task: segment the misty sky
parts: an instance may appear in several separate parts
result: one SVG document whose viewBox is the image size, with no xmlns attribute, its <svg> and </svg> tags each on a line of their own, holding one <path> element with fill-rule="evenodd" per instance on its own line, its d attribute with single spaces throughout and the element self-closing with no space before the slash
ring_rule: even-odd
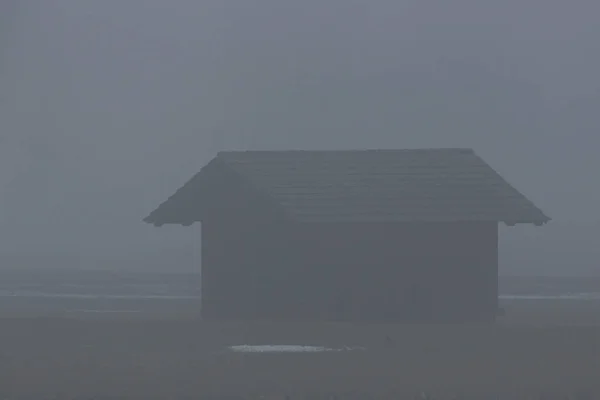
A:
<svg viewBox="0 0 600 400">
<path fill-rule="evenodd" d="M 600 7 L 595 1 L 522 0 L 486 1 L 306 0 L 302 2 L 223 0 L 94 0 L 13 1 L 0 4 L 0 127 L 1 251 L 44 250 L 63 251 L 142 251 L 191 243 L 191 230 L 177 227 L 157 229 L 141 223 L 142 218 L 182 184 L 220 149 L 301 149 L 440 147 L 471 147 L 559 223 L 585 224 L 600 222 L 596 212 L 600 197 L 596 174 L 599 168 L 600 53 L 597 47 Z"/>
</svg>

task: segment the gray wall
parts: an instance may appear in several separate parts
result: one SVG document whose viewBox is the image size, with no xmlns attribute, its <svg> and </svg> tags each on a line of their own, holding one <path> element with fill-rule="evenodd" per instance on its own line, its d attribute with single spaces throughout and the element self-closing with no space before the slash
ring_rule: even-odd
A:
<svg viewBox="0 0 600 400">
<path fill-rule="evenodd" d="M 235 213 L 214 215 L 203 223 L 203 318 L 246 318 L 381 321 L 442 320 L 465 321 L 493 318 L 497 307 L 497 278 L 498 270 L 497 223 L 413 224 L 332 224 L 312 223 L 302 224 L 286 223 L 265 212 L 242 216 L 251 209 L 245 208 Z"/>
<path fill-rule="evenodd" d="M 361 320 L 406 320 L 441 319 L 470 320 L 489 317 L 497 311 L 497 223 L 481 223 L 431 224 L 330 224 L 306 225 L 299 229 L 297 260 L 305 272 L 303 284 L 311 288 L 310 305 L 317 315 L 333 318 Z"/>
</svg>

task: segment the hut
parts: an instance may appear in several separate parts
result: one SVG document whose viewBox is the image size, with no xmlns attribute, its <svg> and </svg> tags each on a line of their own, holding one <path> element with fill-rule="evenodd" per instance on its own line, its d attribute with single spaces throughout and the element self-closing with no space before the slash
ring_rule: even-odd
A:
<svg viewBox="0 0 600 400">
<path fill-rule="evenodd" d="M 203 319 L 283 319 L 370 322 L 461 322 L 494 321 L 498 306 L 498 224 L 529 224 L 542 225 L 551 219 L 508 183 L 471 149 L 412 149 L 404 150 L 308 151 L 222 151 L 190 180 L 143 220 L 154 225 L 201 223 L 201 311 Z"/>
</svg>

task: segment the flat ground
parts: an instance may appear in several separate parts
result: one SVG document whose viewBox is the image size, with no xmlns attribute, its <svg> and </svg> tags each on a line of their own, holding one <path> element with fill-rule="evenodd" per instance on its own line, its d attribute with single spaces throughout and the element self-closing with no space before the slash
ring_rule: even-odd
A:
<svg viewBox="0 0 600 400">
<path fill-rule="evenodd" d="M 586 324 L 588 320 L 597 319 L 600 307 L 582 303 L 565 302 L 544 306 L 545 302 L 534 307 L 516 303 L 509 305 L 517 320 L 509 316 L 495 326 L 421 326 L 227 322 L 209 323 L 179 318 L 156 320 L 84 320 L 49 318 L 5 318 L 0 321 L 0 396 L 30 395 L 57 396 L 68 398 L 75 396 L 182 397 L 212 394 L 277 395 L 288 394 L 295 398 L 317 393 L 334 392 L 356 397 L 363 393 L 393 396 L 397 398 L 426 389 L 436 393 L 518 393 L 547 391 L 574 392 L 582 389 L 600 391 L 600 327 Z M 226 347 L 235 344 L 298 344 L 333 346 L 364 346 L 366 351 L 307 354 L 237 354 L 226 351 Z"/>
<path fill-rule="evenodd" d="M 492 326 L 430 326 L 223 322 L 209 323 L 192 319 L 196 311 L 196 299 L 135 299 L 37 297 L 22 293 L 15 297 L 10 294 L 26 288 L 37 293 L 111 293 L 154 292 L 172 295 L 193 294 L 185 285 L 190 279 L 161 277 L 152 282 L 137 282 L 138 278 L 108 277 L 74 278 L 72 273 L 58 279 L 50 273 L 45 281 L 37 274 L 34 288 L 28 282 L 28 277 L 1 280 L 5 293 L 0 312 L 0 399 L 17 397 L 71 399 L 75 397 L 186 398 L 215 394 L 241 395 L 245 398 L 257 398 L 262 394 L 279 398 L 288 395 L 292 398 L 324 398 L 329 392 L 348 398 L 410 398 L 421 389 L 443 394 L 442 399 L 460 393 L 507 394 L 507 398 L 520 398 L 512 394 L 551 392 L 572 394 L 579 390 L 593 392 L 600 397 L 600 301 L 568 300 L 517 300 L 503 301 L 508 314 Z M 505 294 L 558 294 L 595 292 L 600 288 L 599 280 L 516 278 L 501 281 L 501 292 Z M 227 351 L 227 346 L 241 344 L 297 344 L 335 347 L 362 346 L 364 351 L 305 354 L 240 354 Z M 109 309 L 137 312 L 112 313 L 94 312 Z M 72 312 L 86 308 L 89 312 Z M 67 276 L 74 280 L 65 284 Z"/>
</svg>

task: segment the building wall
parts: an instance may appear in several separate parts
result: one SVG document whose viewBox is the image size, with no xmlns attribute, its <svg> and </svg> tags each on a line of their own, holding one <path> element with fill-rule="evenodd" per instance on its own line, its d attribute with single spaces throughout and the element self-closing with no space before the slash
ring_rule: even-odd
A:
<svg viewBox="0 0 600 400">
<path fill-rule="evenodd" d="M 207 220 L 203 223 L 202 274 L 202 315 L 208 319 L 280 319 L 343 320 L 385 322 L 407 322 L 430 321 L 463 322 L 493 319 L 497 308 L 497 223 L 427 224 L 295 224 L 276 219 L 263 218 L 259 221 L 237 214 Z"/>
<path fill-rule="evenodd" d="M 204 208 L 212 211 L 202 216 L 201 255 L 201 314 L 204 319 L 233 319 L 258 318 L 262 311 L 259 295 L 263 283 L 259 278 L 265 273 L 261 273 L 271 262 L 272 254 L 278 254 L 272 248 L 282 248 L 274 243 L 280 231 L 282 216 L 274 206 L 259 193 L 246 186 L 236 174 L 217 166 L 209 171 L 211 180 L 214 184 L 210 196 L 202 196 L 209 203 Z"/>
<path fill-rule="evenodd" d="M 281 240 L 282 226 L 275 221 L 257 223 L 232 216 L 226 218 L 210 220 L 202 223 L 202 257 L 201 286 L 202 315 L 204 319 L 284 319 L 290 312 L 286 299 L 291 296 L 287 288 L 294 285 L 291 282 L 292 276 L 285 273 L 285 241 Z"/>
<path fill-rule="evenodd" d="M 497 223 L 425 224 L 357 224 L 345 225 L 325 224 L 298 226 L 296 266 L 304 272 L 303 287 L 310 287 L 310 296 L 302 301 L 305 315 L 312 314 L 315 318 L 384 321 L 443 321 L 469 321 L 493 318 L 497 308 Z"/>
</svg>

